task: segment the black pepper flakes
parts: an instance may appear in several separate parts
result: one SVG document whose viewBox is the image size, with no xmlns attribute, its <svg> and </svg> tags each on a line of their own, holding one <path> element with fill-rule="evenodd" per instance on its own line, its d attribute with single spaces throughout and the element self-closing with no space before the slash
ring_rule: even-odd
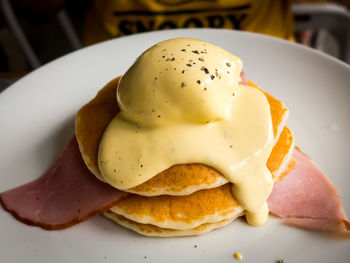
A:
<svg viewBox="0 0 350 263">
<path fill-rule="evenodd" d="M 226 65 L 229 67 L 231 67 L 231 63 L 227 62 L 226 61 Z"/>
<path fill-rule="evenodd" d="M 174 57 L 170 59 L 172 60 L 170 61 L 175 61 L 175 57 Z"/>
<path fill-rule="evenodd" d="M 183 88 L 186 86 L 184 82 L 182 82 L 181 85 L 182 89 Z"/>
<path fill-rule="evenodd" d="M 165 58 L 165 56 L 162 56 L 162 58 Z"/>
<path fill-rule="evenodd" d="M 205 67 L 202 67 L 201 70 L 202 70 L 206 73 L 204 74 L 209 74 L 209 70 Z"/>
<path fill-rule="evenodd" d="M 204 61 L 204 58 L 198 58 L 199 61 Z"/>
<path fill-rule="evenodd" d="M 201 81 L 199 80 L 196 81 L 198 82 L 196 83 L 201 84 Z"/>
<path fill-rule="evenodd" d="M 181 49 L 182 53 L 183 52 L 187 51 L 185 49 Z"/>
<path fill-rule="evenodd" d="M 192 50 L 192 53 L 199 54 L 199 51 L 198 50 L 194 50 L 193 52 Z"/>
<path fill-rule="evenodd" d="M 156 77 L 153 79 L 157 80 L 159 78 Z"/>
<path fill-rule="evenodd" d="M 182 70 L 182 74 L 184 74 L 185 70 Z"/>
<path fill-rule="evenodd" d="M 194 245 L 195 248 L 197 248 L 197 245 Z"/>
<path fill-rule="evenodd" d="M 140 166 L 142 169 L 143 165 L 143 164 L 141 164 Z"/>
<path fill-rule="evenodd" d="M 206 89 L 208 88 L 204 88 L 204 91 L 208 90 Z"/>
<path fill-rule="evenodd" d="M 189 63 L 187 64 L 185 65 L 189 67 L 193 66 Z"/>
<path fill-rule="evenodd" d="M 212 80 L 216 77 L 213 75 L 210 76 Z"/>
<path fill-rule="evenodd" d="M 159 118 L 162 116 L 160 115 L 156 116 Z"/>
</svg>

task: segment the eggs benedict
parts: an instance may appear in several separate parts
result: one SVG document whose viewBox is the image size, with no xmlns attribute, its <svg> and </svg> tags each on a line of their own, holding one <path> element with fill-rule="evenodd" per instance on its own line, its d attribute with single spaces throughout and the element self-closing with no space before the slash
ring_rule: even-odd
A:
<svg viewBox="0 0 350 263">
<path fill-rule="evenodd" d="M 81 108 L 76 117 L 75 134 L 52 167 L 38 179 L 0 194 L 0 201 L 4 208 L 22 222 L 51 230 L 66 228 L 100 213 L 129 229 L 148 236 L 182 236 L 203 234 L 226 225 L 240 216 L 245 216 L 249 224 L 256 226 L 263 225 L 269 212 L 284 219 L 287 224 L 308 229 L 338 232 L 349 231 L 350 225 L 345 216 L 337 191 L 327 178 L 308 157 L 295 147 L 293 134 L 285 124 L 288 117 L 287 106 L 243 77 L 241 60 L 223 49 L 199 40 L 178 38 L 160 42 L 143 53 L 123 76 L 115 78 L 99 91 L 95 98 Z"/>
<path fill-rule="evenodd" d="M 242 67 L 242 60 L 215 45 L 192 39 L 179 38 L 160 42 L 143 53 L 119 81 L 115 99 L 120 110 L 111 120 L 101 134 L 96 158 L 92 163 L 88 153 L 84 158 L 85 140 L 80 138 L 85 112 L 89 109 L 89 104 L 77 114 L 76 133 L 84 159 L 90 169 L 98 178 L 120 190 L 134 193 L 123 200 L 109 211 L 106 215 L 120 222 L 130 220 L 139 224 L 148 224 L 165 229 L 186 231 L 207 224 L 221 225 L 223 221 L 228 223 L 244 213 L 249 224 L 260 225 L 266 221 L 268 214 L 266 200 L 272 189 L 274 180 L 267 166 L 267 162 L 283 128 L 288 112 L 283 104 L 254 86 L 239 84 Z M 288 144 L 287 151 L 283 152 L 276 168 L 281 173 L 286 169 L 290 160 L 293 147 L 292 133 L 286 128 L 285 133 L 290 136 L 280 143 Z M 168 210 L 169 203 L 173 207 L 182 207 L 184 211 L 171 212 L 178 215 L 163 222 L 152 211 Z M 197 203 L 215 199 L 219 198 L 209 208 L 186 219 L 189 210 L 194 211 L 201 206 Z M 210 173 L 213 181 L 199 183 L 192 179 L 197 176 L 199 180 Z M 186 185 L 181 189 L 169 190 L 182 182 Z M 270 107 L 279 113 L 272 117 Z M 161 218 L 167 217 L 163 212 L 159 212 Z M 185 203 L 191 203 L 190 207 L 184 208 Z M 138 204 L 143 204 L 147 209 L 142 208 Z M 230 200 L 227 204 L 222 200 Z M 151 186 L 146 187 L 148 181 Z"/>
</svg>

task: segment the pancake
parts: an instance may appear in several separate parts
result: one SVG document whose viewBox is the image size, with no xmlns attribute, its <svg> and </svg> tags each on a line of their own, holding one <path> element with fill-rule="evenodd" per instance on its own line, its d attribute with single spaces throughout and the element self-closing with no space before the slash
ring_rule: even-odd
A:
<svg viewBox="0 0 350 263">
<path fill-rule="evenodd" d="M 129 229 L 142 235 L 156 237 L 169 237 L 188 236 L 201 235 L 222 227 L 232 222 L 236 218 L 231 218 L 220 221 L 219 222 L 203 224 L 191 229 L 183 230 L 170 229 L 162 228 L 149 224 L 141 224 L 130 220 L 124 217 L 109 211 L 103 213 L 106 217 L 114 221 L 124 227 Z"/>
<path fill-rule="evenodd" d="M 186 164 L 182 165 L 176 165 L 166 170 L 142 184 L 138 186 L 124 191 L 145 196 L 170 195 L 187 195 L 199 190 L 208 189 L 226 184 L 229 181 L 218 172 L 212 168 L 202 164 Z M 285 126 L 279 137 L 278 141 L 275 145 L 267 162 L 267 166 L 271 173 L 274 180 L 276 180 L 283 173 L 291 159 L 294 147 L 294 138 L 290 129 Z"/>
<path fill-rule="evenodd" d="M 97 159 L 99 143 L 106 127 L 109 123 L 119 111 L 116 99 L 116 91 L 120 76 L 110 82 L 100 90 L 95 98 L 80 109 L 76 118 L 76 135 L 81 153 L 84 161 L 90 171 L 99 179 L 103 181 L 103 178 L 99 171 Z M 126 190 L 128 192 L 134 193 L 145 196 L 168 195 L 187 195 L 199 190 L 214 188 L 226 184 L 228 181 L 219 173 L 215 170 L 205 165 L 199 164 L 180 164 L 171 167 L 155 176 L 151 179 L 136 187 Z M 268 93 L 263 91 L 267 98 L 270 105 L 275 141 L 277 143 L 288 116 L 288 110 L 281 102 L 273 97 Z M 277 178 L 286 162 L 288 164 L 288 158 L 282 158 L 284 153 L 280 153 L 275 155 L 281 157 L 277 160 L 272 159 L 268 161 L 274 163 L 272 168 L 277 168 L 273 172 Z M 259 86 L 250 81 L 248 84 L 257 88 Z M 285 141 L 278 142 L 284 145 Z M 282 147 L 278 149 L 286 149 Z"/>
<path fill-rule="evenodd" d="M 188 195 L 200 190 L 214 188 L 228 183 L 227 179 L 214 169 L 208 166 L 201 164 L 183 164 L 179 165 L 175 165 L 155 176 L 146 182 L 140 185 L 124 191 L 144 196 L 173 195 L 183 196 L 184 195 Z"/>
<path fill-rule="evenodd" d="M 275 184 L 283 180 L 286 175 L 287 175 L 295 168 L 296 164 L 296 160 L 293 158 L 291 158 L 287 166 L 283 169 L 282 168 L 281 174 L 277 177 L 275 177 L 275 179 L 274 184 Z"/>
<path fill-rule="evenodd" d="M 122 199 L 118 204 L 111 208 L 109 212 L 121 216 L 134 223 L 133 225 L 127 228 L 140 232 L 138 224 L 155 226 L 159 228 L 182 230 L 189 230 L 201 225 L 211 223 L 217 223 L 232 218 L 237 218 L 245 213 L 233 196 L 231 188 L 232 184 L 228 183 L 219 187 L 198 191 L 192 194 L 183 196 L 171 196 L 165 195 L 161 196 L 147 197 L 131 194 Z M 281 179 L 293 169 L 295 165 L 295 160 L 291 157 L 289 162 L 281 172 L 281 176 L 274 179 Z M 180 233 L 167 232 L 167 235 L 175 234 L 180 236 Z M 130 225 L 130 222 L 126 223 L 122 222 L 122 224 Z M 117 218 L 115 221 L 118 222 Z"/>
<path fill-rule="evenodd" d="M 170 196 L 166 195 L 150 197 L 145 197 L 134 194 L 129 195 L 109 210 L 114 213 L 120 215 L 130 220 L 143 224 L 151 224 L 163 228 L 168 228 L 180 230 L 186 230 L 191 229 L 206 223 L 215 223 L 227 219 L 236 217 L 242 214 L 243 210 L 239 204 L 234 198 L 232 192 L 232 184 L 229 183 L 222 186 L 210 189 L 202 190 L 196 192 L 190 195 L 180 196 Z"/>
<path fill-rule="evenodd" d="M 271 153 L 267 162 L 267 167 L 270 171 L 275 182 L 277 180 L 284 171 L 291 160 L 294 148 L 294 139 L 293 135 L 291 131 L 288 127 L 285 126 L 279 137 L 279 139 L 273 149 Z"/>
<path fill-rule="evenodd" d="M 98 156 L 98 147 L 104 131 L 109 123 L 119 111 L 116 99 L 116 90 L 120 77 L 117 77 L 104 86 L 98 93 L 95 98 L 81 108 L 77 114 L 75 122 L 75 133 L 82 157 L 88 169 L 100 180 L 104 181 L 99 171 L 97 160 Z"/>
<path fill-rule="evenodd" d="M 270 108 L 273 126 L 274 136 L 274 140 L 275 144 L 277 142 L 282 131 L 289 116 L 289 111 L 287 107 L 280 101 L 267 92 L 261 89 L 257 84 L 250 80 L 248 80 L 248 85 L 254 87 L 258 89 L 265 94 L 266 97 L 270 105 Z"/>
<path fill-rule="evenodd" d="M 128 195 L 116 205 L 106 212 L 105 215 L 125 227 L 144 235 L 155 236 L 181 236 L 202 234 L 223 226 L 231 222 L 236 218 L 244 214 L 244 211 L 232 195 L 231 184 L 216 170 L 203 164 L 179 164 L 169 168 L 142 184 L 126 191 L 132 193 Z M 120 78 L 116 78 L 106 85 L 93 100 L 79 110 L 76 120 L 76 135 L 84 161 L 92 173 L 99 179 L 103 180 L 98 168 L 97 158 L 99 143 L 106 127 L 119 111 L 116 99 L 116 89 Z M 261 90 L 265 95 L 270 105 L 274 136 L 274 147 L 267 163 L 275 181 L 293 169 L 295 163 L 291 156 L 294 145 L 294 140 L 291 132 L 285 125 L 288 115 L 288 109 L 278 100 L 265 91 Z M 260 89 L 257 85 L 250 81 L 249 85 Z"/>
</svg>

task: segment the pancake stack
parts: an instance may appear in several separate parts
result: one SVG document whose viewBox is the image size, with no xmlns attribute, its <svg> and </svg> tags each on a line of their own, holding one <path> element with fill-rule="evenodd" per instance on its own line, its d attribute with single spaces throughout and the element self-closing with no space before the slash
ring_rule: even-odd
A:
<svg viewBox="0 0 350 263">
<path fill-rule="evenodd" d="M 232 184 L 228 181 L 218 172 L 212 168 L 205 165 L 197 164 L 180 164 L 170 167 L 142 184 L 127 190 L 124 198 L 116 205 L 104 213 L 105 216 L 125 227 L 143 235 L 164 237 L 198 235 L 206 233 L 229 224 L 238 217 L 244 215 L 244 211 L 232 194 Z M 109 123 L 119 111 L 116 99 L 116 90 L 120 78 L 116 78 L 106 85 L 97 95 L 94 99 L 80 109 L 76 118 L 76 135 L 81 153 L 85 163 L 89 169 L 98 179 L 103 180 L 99 170 L 97 161 L 99 144 L 104 131 Z M 275 182 L 280 180 L 294 168 L 295 162 L 292 158 L 292 154 L 294 147 L 294 139 L 292 133 L 285 125 L 288 115 L 288 109 L 279 101 L 266 92 L 261 90 L 265 95 L 270 105 L 274 134 L 274 147 L 267 163 L 267 167 L 271 172 Z M 248 85 L 258 88 L 254 83 L 249 81 Z"/>
</svg>

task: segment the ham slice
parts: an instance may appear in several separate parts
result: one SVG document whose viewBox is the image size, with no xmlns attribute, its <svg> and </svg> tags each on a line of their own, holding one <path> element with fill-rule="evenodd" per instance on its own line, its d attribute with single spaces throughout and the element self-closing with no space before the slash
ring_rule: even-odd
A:
<svg viewBox="0 0 350 263">
<path fill-rule="evenodd" d="M 346 221 L 345 216 L 340 199 L 335 188 L 329 180 L 317 167 L 313 161 L 299 150 L 295 149 L 293 157 L 296 161 L 296 166 L 283 180 L 275 184 L 272 192 L 268 200 L 269 209 L 272 214 L 285 219 L 286 224 L 298 227 L 312 230 L 333 231 L 337 232 L 350 230 L 350 223 Z"/>
<path fill-rule="evenodd" d="M 241 80 L 239 83 L 244 85 L 248 85 L 248 80 L 245 76 L 244 72 L 242 70 L 240 74 Z"/>
<path fill-rule="evenodd" d="M 27 224 L 38 226 L 50 230 L 62 229 L 78 223 L 112 207 L 123 198 L 126 194 L 96 179 L 86 167 L 81 157 L 76 138 L 73 137 L 52 168 L 40 178 L 32 182 L 0 194 L 0 200 L 4 208 L 11 213 L 19 220 Z M 305 154 L 296 149 L 293 154 L 296 161 L 296 167 L 281 181 L 276 183 L 268 200 L 269 209 L 272 214 L 285 219 L 286 224 L 311 230 L 334 231 L 350 231 L 350 224 L 346 219 L 336 190 L 328 179 Z"/>
<path fill-rule="evenodd" d="M 305 229 L 317 231 L 339 232 L 348 232 L 350 229 L 350 224 L 347 220 L 343 219 L 328 219 L 308 218 L 304 218 L 292 217 L 294 218 L 289 218 L 285 219 L 285 221 L 288 225 Z"/>
<path fill-rule="evenodd" d="M 0 194 L 0 200 L 4 208 L 15 216 L 19 220 L 27 224 L 32 225 L 39 226 L 45 229 L 53 230 L 65 228 L 87 219 L 115 205 L 125 194 L 95 178 L 86 167 L 81 157 L 77 142 L 75 137 L 73 137 L 61 155 L 50 170 L 45 174 L 36 180 L 24 185 Z"/>
</svg>

